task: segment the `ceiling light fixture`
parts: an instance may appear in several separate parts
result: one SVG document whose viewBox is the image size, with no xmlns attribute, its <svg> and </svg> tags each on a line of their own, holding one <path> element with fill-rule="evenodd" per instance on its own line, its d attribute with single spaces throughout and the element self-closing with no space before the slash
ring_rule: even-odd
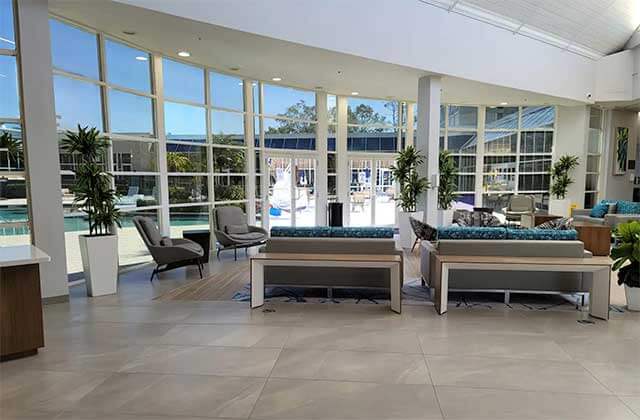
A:
<svg viewBox="0 0 640 420">
<path fill-rule="evenodd" d="M 149 59 L 145 56 L 136 56 L 135 59 L 139 61 L 146 61 Z"/>
<path fill-rule="evenodd" d="M 137 34 L 135 33 L 137 32 L 130 30 L 123 30 L 122 32 L 126 35 L 132 36 Z"/>
<path fill-rule="evenodd" d="M 356 96 L 360 94 L 358 93 L 360 92 L 355 91 L 351 92 L 352 97 L 353 96 Z"/>
<path fill-rule="evenodd" d="M 179 51 L 178 54 L 178 56 L 183 57 L 189 57 L 191 56 L 190 52 L 186 51 Z"/>
<path fill-rule="evenodd" d="M 271 80 L 275 82 L 278 82 L 282 80 L 282 78 L 280 77 L 272 77 L 272 79 Z"/>
<path fill-rule="evenodd" d="M 501 102 L 500 105 L 503 106 L 508 105 L 508 102 Z"/>
</svg>

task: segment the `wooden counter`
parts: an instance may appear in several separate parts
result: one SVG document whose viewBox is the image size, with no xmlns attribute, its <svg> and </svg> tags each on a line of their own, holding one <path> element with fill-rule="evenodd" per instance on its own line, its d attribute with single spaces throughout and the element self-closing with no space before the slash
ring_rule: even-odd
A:
<svg viewBox="0 0 640 420">
<path fill-rule="evenodd" d="M 0 247 L 0 361 L 8 360 L 37 354 L 38 348 L 44 347 L 44 341 L 39 263 L 50 261 L 50 257 L 35 246 L 22 246 Z"/>
</svg>

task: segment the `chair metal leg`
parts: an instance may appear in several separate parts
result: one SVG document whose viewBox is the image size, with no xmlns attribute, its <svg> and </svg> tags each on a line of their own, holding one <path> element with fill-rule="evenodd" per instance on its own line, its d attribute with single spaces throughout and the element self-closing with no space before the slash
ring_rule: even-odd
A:
<svg viewBox="0 0 640 420">
<path fill-rule="evenodd" d="M 237 261 L 237 247 L 234 247 L 234 260 Z"/>
<path fill-rule="evenodd" d="M 217 248 L 217 258 L 219 261 L 220 257 L 220 253 L 222 249 L 223 248 Z"/>
<path fill-rule="evenodd" d="M 152 272 L 150 279 L 150 283 L 151 281 L 152 283 L 154 276 L 158 276 L 158 266 L 156 266 Z"/>
<path fill-rule="evenodd" d="M 204 278 L 203 277 L 202 264 L 198 259 L 197 263 L 199 271 L 200 279 Z"/>
<path fill-rule="evenodd" d="M 416 240 L 415 240 L 413 245 L 411 249 L 411 253 L 413 253 L 414 250 L 416 245 L 417 245 L 420 240 L 420 239 L 416 237 Z"/>
</svg>

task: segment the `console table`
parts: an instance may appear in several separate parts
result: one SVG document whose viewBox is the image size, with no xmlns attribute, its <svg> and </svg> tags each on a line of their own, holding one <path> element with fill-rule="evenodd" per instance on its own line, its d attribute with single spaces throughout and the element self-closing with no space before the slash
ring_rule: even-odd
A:
<svg viewBox="0 0 640 420">
<path fill-rule="evenodd" d="M 449 271 L 458 269 L 471 270 L 502 270 L 509 271 L 574 272 L 593 273 L 593 278 L 589 301 L 589 315 L 596 318 L 609 320 L 610 286 L 611 260 L 607 257 L 599 256 L 588 258 L 560 258 L 481 256 L 449 255 L 435 255 L 436 264 L 433 285 L 435 290 L 434 301 L 436 312 L 441 315 L 447 312 L 448 298 L 448 281 Z"/>
<path fill-rule="evenodd" d="M 40 263 L 50 261 L 50 257 L 39 249 L 30 245 L 25 246 L 18 246 L 0 247 L 0 361 L 10 360 L 37 354 L 38 348 L 44 347 L 44 340 L 41 291 L 40 284 Z"/>
<path fill-rule="evenodd" d="M 366 268 L 386 268 L 390 270 L 391 310 L 397 313 L 401 313 L 401 296 L 400 271 L 401 257 L 397 255 L 367 255 L 345 254 L 305 254 L 283 253 L 260 253 L 250 259 L 251 287 L 251 299 L 250 304 L 252 309 L 262 306 L 264 302 L 264 267 L 269 266 L 290 266 L 319 267 L 343 267 Z"/>
</svg>

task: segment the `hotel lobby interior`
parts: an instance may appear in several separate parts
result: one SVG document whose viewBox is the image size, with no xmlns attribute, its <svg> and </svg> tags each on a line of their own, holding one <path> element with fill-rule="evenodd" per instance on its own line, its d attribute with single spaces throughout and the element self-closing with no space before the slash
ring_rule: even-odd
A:
<svg viewBox="0 0 640 420">
<path fill-rule="evenodd" d="M 350 0 L 0 0 L 0 419 L 147 420 L 208 419 L 640 420 L 640 2 L 636 0 Z"/>
</svg>

